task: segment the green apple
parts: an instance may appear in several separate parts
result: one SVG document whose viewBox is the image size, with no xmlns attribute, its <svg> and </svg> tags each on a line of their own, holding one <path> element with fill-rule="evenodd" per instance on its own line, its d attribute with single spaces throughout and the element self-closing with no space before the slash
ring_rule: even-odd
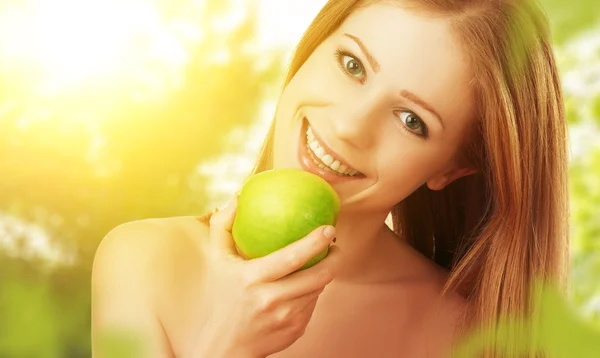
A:
<svg viewBox="0 0 600 358">
<path fill-rule="evenodd" d="M 244 184 L 239 194 L 237 209 L 232 231 L 233 237 L 239 251 L 250 259 L 262 257 L 286 246 L 304 237 L 319 226 L 336 224 L 340 209 L 340 200 L 337 194 L 327 181 L 317 175 L 298 169 L 287 169 L 275 169 L 261 172 L 249 178 Z M 326 257 L 328 253 L 328 247 L 306 263 L 301 269 L 311 267 Z"/>
</svg>

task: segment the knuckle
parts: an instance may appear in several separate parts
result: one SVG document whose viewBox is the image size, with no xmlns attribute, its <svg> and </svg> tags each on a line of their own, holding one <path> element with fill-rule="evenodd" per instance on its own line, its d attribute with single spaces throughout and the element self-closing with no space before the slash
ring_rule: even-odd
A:
<svg viewBox="0 0 600 358">
<path fill-rule="evenodd" d="M 239 278 L 241 286 L 246 289 L 248 289 L 253 287 L 256 281 L 255 275 L 249 271 L 247 270 L 242 270 L 242 271 Z"/>
<path fill-rule="evenodd" d="M 288 256 L 287 259 L 289 265 L 293 267 L 301 267 L 304 263 L 301 255 L 296 251 L 291 251 Z"/>
<path fill-rule="evenodd" d="M 292 312 L 290 308 L 289 307 L 285 307 L 278 310 L 274 318 L 276 325 L 281 326 L 286 325 L 290 320 L 292 316 Z"/>
<path fill-rule="evenodd" d="M 276 298 L 273 294 L 267 293 L 263 293 L 261 294 L 257 294 L 256 296 L 256 300 L 257 310 L 262 313 L 268 312 L 272 312 L 277 305 L 278 301 L 277 296 Z"/>
<path fill-rule="evenodd" d="M 299 337 L 303 335 L 306 329 L 307 323 L 302 317 L 296 317 L 290 321 L 289 328 L 292 335 L 296 337 Z"/>
</svg>

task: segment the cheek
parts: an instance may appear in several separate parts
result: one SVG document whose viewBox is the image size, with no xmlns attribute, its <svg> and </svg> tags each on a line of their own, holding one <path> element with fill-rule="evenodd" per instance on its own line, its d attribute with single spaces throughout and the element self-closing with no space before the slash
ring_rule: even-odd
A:
<svg viewBox="0 0 600 358">
<path fill-rule="evenodd" d="M 407 138 L 402 132 L 394 136 L 394 140 L 388 140 L 386 144 L 379 147 L 377 158 L 377 170 L 378 182 L 386 191 L 395 193 L 395 197 L 400 197 L 399 200 L 408 195 L 444 169 L 449 160 L 447 151 L 441 146 L 419 141 L 418 139 Z"/>
<path fill-rule="evenodd" d="M 427 164 L 422 161 L 413 159 L 400 159 L 402 160 L 388 161 L 386 165 L 380 165 L 378 169 L 378 181 L 381 190 L 387 193 L 394 202 L 400 201 L 427 181 L 427 174 L 430 168 Z"/>
</svg>

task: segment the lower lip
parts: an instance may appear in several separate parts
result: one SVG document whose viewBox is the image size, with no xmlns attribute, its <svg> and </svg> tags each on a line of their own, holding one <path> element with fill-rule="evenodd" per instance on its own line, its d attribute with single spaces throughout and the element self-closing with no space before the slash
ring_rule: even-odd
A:
<svg viewBox="0 0 600 358">
<path fill-rule="evenodd" d="M 334 183 L 354 181 L 359 180 L 365 177 L 361 175 L 355 176 L 343 176 L 337 175 L 326 170 L 321 168 L 315 164 L 313 160 L 310 156 L 308 152 L 306 134 L 307 127 L 307 123 L 305 119 L 301 132 L 300 143 L 298 153 L 299 162 L 304 170 L 312 173 L 317 175 L 321 177 L 331 184 Z"/>
</svg>

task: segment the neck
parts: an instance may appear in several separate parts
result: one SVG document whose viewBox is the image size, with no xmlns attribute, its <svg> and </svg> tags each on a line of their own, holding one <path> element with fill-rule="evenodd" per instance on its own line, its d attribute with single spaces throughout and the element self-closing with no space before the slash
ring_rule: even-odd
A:
<svg viewBox="0 0 600 358">
<path fill-rule="evenodd" d="M 336 281 L 341 282 L 368 283 L 384 281 L 392 275 L 398 274 L 389 270 L 389 265 L 393 260 L 392 256 L 401 244 L 400 240 L 385 223 L 386 213 L 376 213 L 368 215 L 341 211 L 336 226 L 336 244 L 343 251 L 344 261 L 343 267 L 336 277 Z"/>
</svg>

